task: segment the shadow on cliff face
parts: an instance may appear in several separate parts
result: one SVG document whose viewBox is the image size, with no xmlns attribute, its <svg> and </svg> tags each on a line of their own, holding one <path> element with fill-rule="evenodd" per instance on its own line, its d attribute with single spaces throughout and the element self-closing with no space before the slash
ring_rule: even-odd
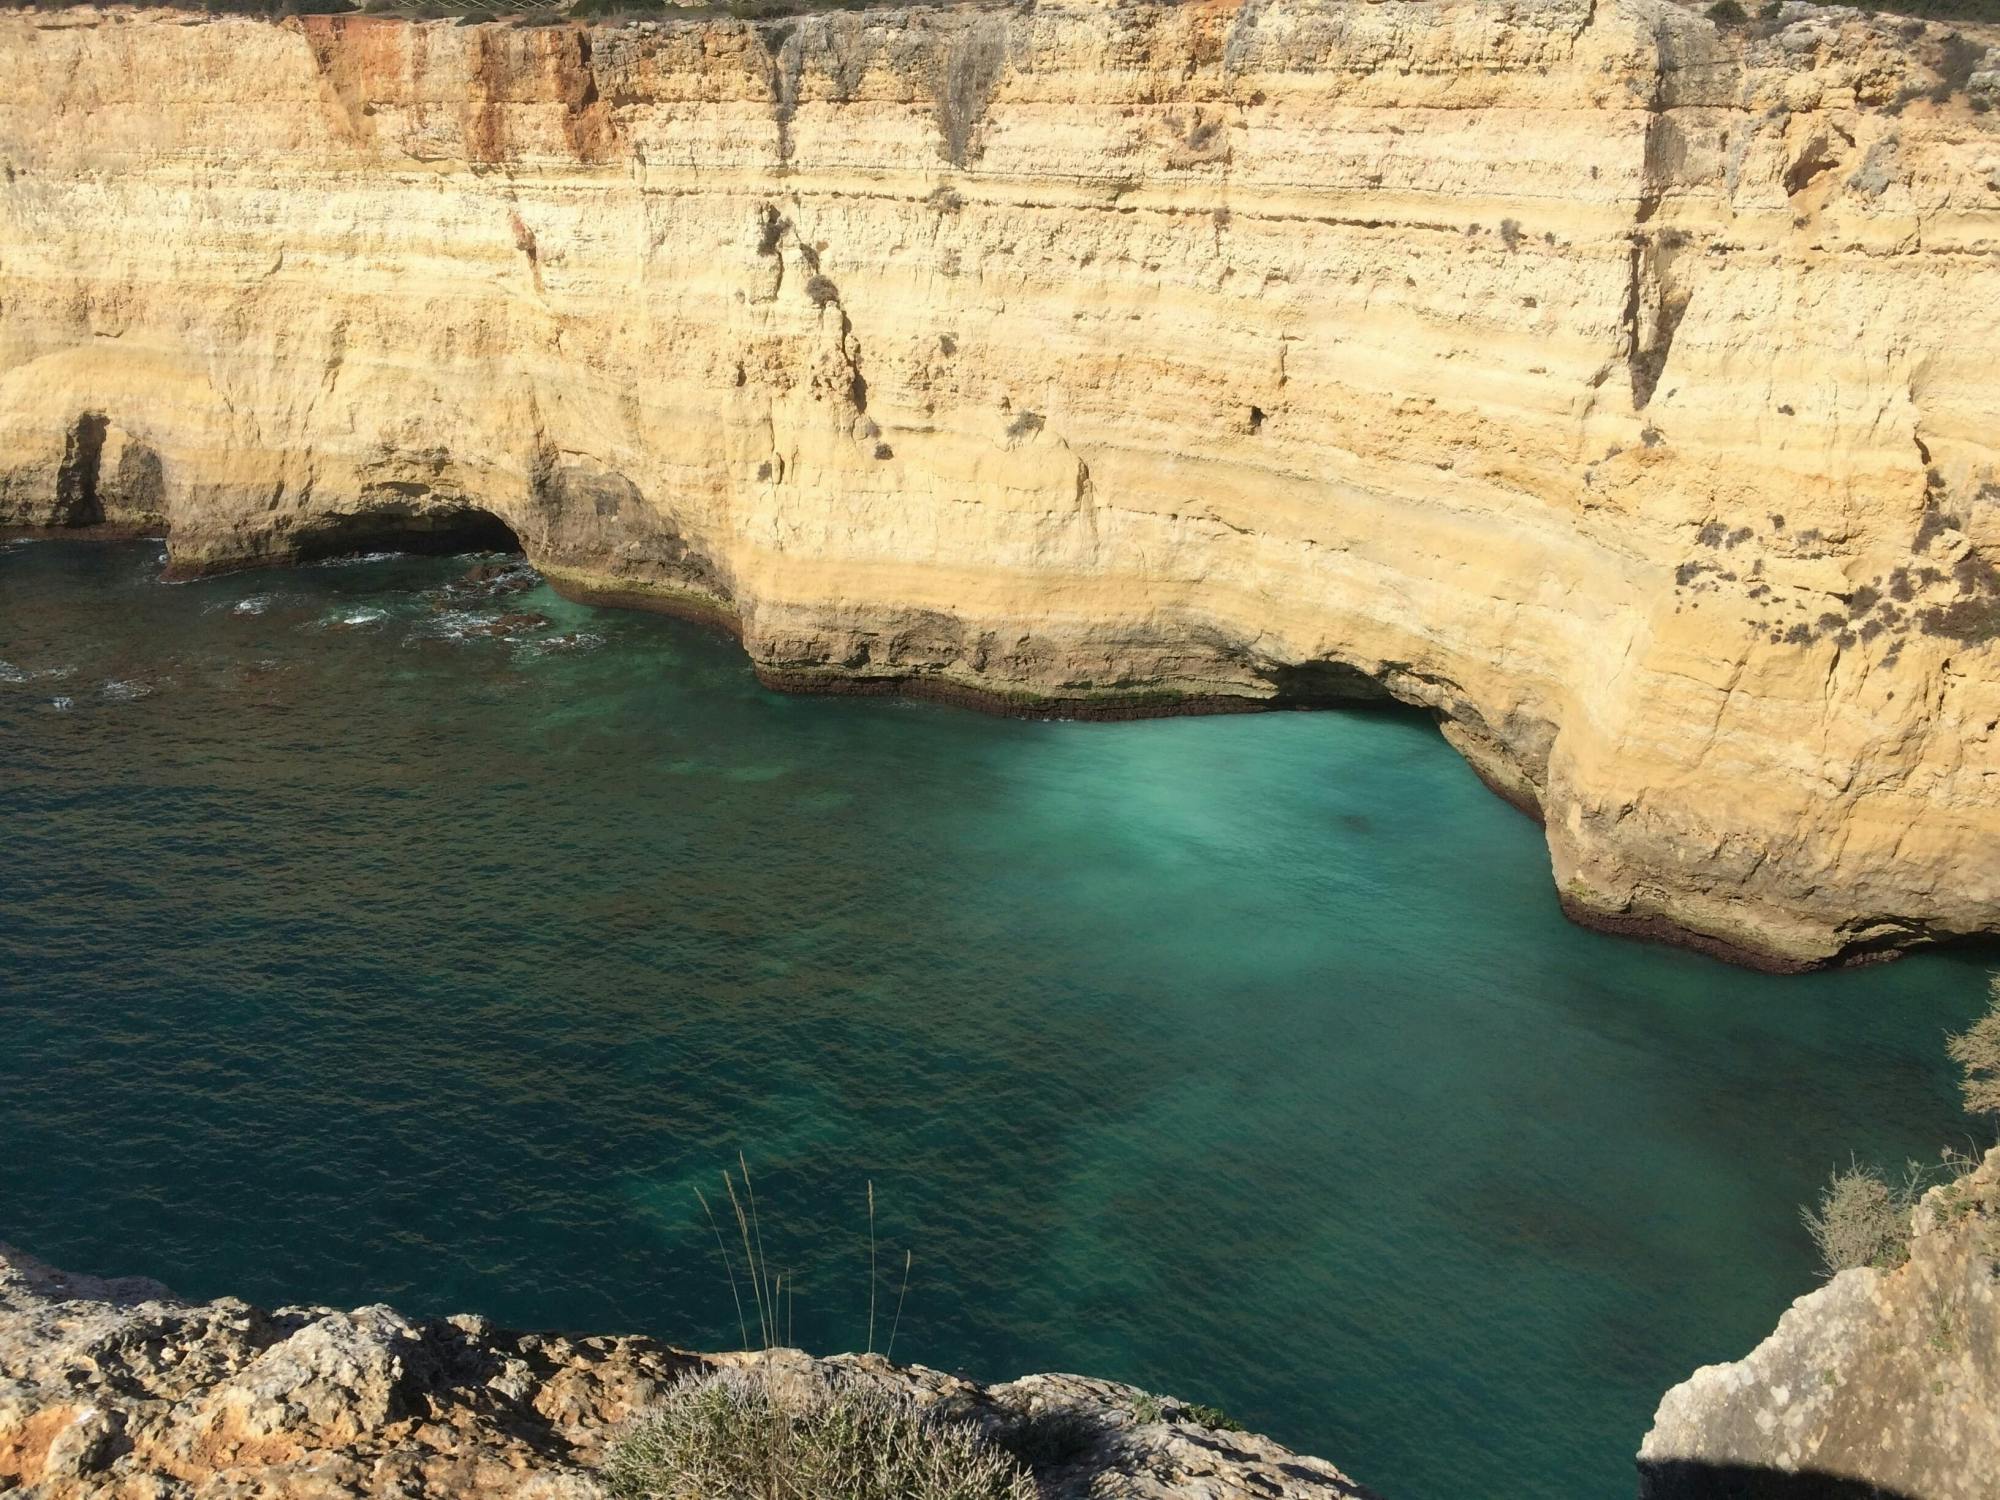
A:
<svg viewBox="0 0 2000 1500">
<path fill-rule="evenodd" d="M 1690 1459 L 1640 1461 L 1638 1492 L 1639 1500 L 1916 1500 L 1900 1491 L 1882 1488 L 1861 1480 L 1808 1471 L 1791 1472 L 1741 1464 L 1713 1463 Z"/>
<path fill-rule="evenodd" d="M 79 418 L 66 437 L 65 450 L 57 475 L 57 524 L 73 529 L 100 524 L 106 518 L 98 488 L 102 454 L 109 423 L 102 414 L 85 414 Z"/>
<path fill-rule="evenodd" d="M 433 510 L 380 509 L 327 516 L 298 537 L 293 558 L 300 563 L 378 551 L 389 551 L 428 555 L 446 555 L 482 551 L 520 554 L 524 549 L 512 528 L 492 512 L 470 506 Z"/>
<path fill-rule="evenodd" d="M 1360 705 L 1388 705 L 1396 702 L 1386 686 L 1357 667 L 1335 660 L 1328 659 L 1275 667 L 1264 674 L 1272 686 L 1279 702 L 1292 707 L 1350 707 Z"/>
</svg>

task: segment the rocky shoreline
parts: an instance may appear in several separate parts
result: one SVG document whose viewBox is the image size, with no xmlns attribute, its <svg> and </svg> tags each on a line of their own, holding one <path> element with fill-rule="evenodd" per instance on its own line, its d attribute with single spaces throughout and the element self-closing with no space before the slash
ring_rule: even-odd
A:
<svg viewBox="0 0 2000 1500">
<path fill-rule="evenodd" d="M 1366 1500 L 1370 1493 L 1324 1461 L 1295 1454 L 1264 1437 L 1202 1425 L 1214 1415 L 1131 1387 L 1072 1375 L 1036 1375 L 993 1387 L 868 1355 L 815 1359 L 797 1351 L 697 1355 L 645 1337 L 509 1333 L 474 1315 L 413 1321 L 386 1307 L 260 1309 L 231 1298 L 190 1304 L 145 1277 L 105 1279 L 62 1272 L 0 1244 L 0 1489 L 28 1500 L 376 1500 L 602 1500 L 597 1472 L 612 1438 L 676 1379 L 722 1368 L 766 1367 L 776 1390 L 869 1382 L 974 1423 L 1030 1467 L 1048 1500 Z"/>
<path fill-rule="evenodd" d="M 990 1386 L 869 1355 L 817 1359 L 797 1350 L 700 1354 L 640 1336 L 580 1336 L 503 1331 L 478 1315 L 412 1320 L 385 1306 L 257 1308 L 233 1298 L 188 1303 L 149 1278 L 72 1275 L 0 1243 L 0 1490 L 30 1500 L 461 1500 L 605 1500 L 599 1470 L 614 1438 L 678 1379 L 725 1370 L 758 1370 L 799 1401 L 839 1385 L 868 1384 L 969 1422 L 1028 1466 L 1046 1500 L 1370 1500 L 1372 1493 L 1326 1462 L 1224 1426 L 1214 1412 L 1104 1380 L 1050 1373 Z M 1931 1191 L 1917 1210 L 1908 1261 L 1893 1270 L 1851 1270 L 1797 1300 L 1768 1339 L 1740 1362 L 1703 1368 L 1665 1395 L 1637 1456 L 1640 1500 L 1720 1500 L 1724 1497 L 1980 1500 L 2000 1490 L 2000 1148 L 1969 1174 Z"/>
<path fill-rule="evenodd" d="M 0 1243 L 0 1490 L 31 1500 L 360 1500 L 518 1497 L 522 1500 L 605 1500 L 599 1471 L 613 1439 L 677 1380 L 722 1370 L 759 1370 L 794 1400 L 861 1382 L 971 1423 L 1029 1468 L 1046 1500 L 1363 1500 L 1373 1494 L 1329 1464 L 1224 1425 L 1215 1412 L 1108 1381 L 1050 1373 L 990 1386 L 871 1355 L 817 1359 L 797 1350 L 699 1354 L 639 1336 L 581 1336 L 508 1332 L 475 1315 L 413 1320 L 385 1306 L 256 1308 L 233 1298 L 187 1303 L 153 1280 L 67 1274 Z M 1892 1270 L 1850 1269 L 1794 1303 L 1771 1336 L 1741 1361 L 1702 1368 L 1665 1395 L 1637 1456 L 1640 1500 L 1719 1500 L 1723 1497 L 1978 1500 L 2000 1491 L 2000 1147 L 1969 1171 L 1928 1192 L 1917 1209 L 1907 1258 Z"/>
<path fill-rule="evenodd" d="M 1703 1367 L 1665 1395 L 1639 1453 L 1642 1500 L 1988 1500 L 2000 1492 L 2000 1147 L 1970 1173 L 1930 1190 L 1917 1207 L 1907 1261 L 1893 1269 L 1849 1269 L 1793 1303 L 1769 1338 L 1740 1361 Z"/>
</svg>

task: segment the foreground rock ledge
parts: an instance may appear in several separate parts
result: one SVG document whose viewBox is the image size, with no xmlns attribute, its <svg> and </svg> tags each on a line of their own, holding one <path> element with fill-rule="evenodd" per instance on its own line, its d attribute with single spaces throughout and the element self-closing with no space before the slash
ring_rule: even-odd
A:
<svg viewBox="0 0 2000 1500">
<path fill-rule="evenodd" d="M 1045 1374 L 986 1388 L 932 1370 L 853 1355 L 818 1361 L 796 1351 L 700 1356 L 640 1337 L 570 1337 L 502 1332 L 476 1316 L 414 1322 L 386 1307 L 258 1309 L 230 1298 L 191 1305 L 144 1277 L 107 1280 L 64 1273 L 0 1244 L 0 1491 L 24 1486 L 23 1500 L 196 1500 L 511 1497 L 533 1500 L 594 1500 L 603 1493 L 592 1475 L 611 1437 L 669 1381 L 691 1372 L 770 1361 L 782 1381 L 813 1382 L 837 1376 L 883 1383 L 924 1404 L 945 1402 L 994 1427 L 1054 1409 L 1081 1419 L 1063 1427 L 1076 1451 L 1037 1475 L 1050 1497 L 1211 1500 L 1366 1500 L 1369 1494 L 1323 1461 L 1295 1455 L 1264 1438 L 1171 1420 L 1138 1421 L 1135 1388 L 1074 1376 Z"/>
<path fill-rule="evenodd" d="M 1918 1208 L 1909 1261 L 1893 1271 L 1849 1270 L 1793 1304 L 1769 1338 L 1742 1361 L 1705 1367 L 1666 1394 L 1639 1454 L 1642 1500 L 1808 1500 L 1990 1500 L 2000 1493 L 2000 1148 L 1968 1177 L 1930 1192 Z"/>
<path fill-rule="evenodd" d="M 1424 706 L 1490 783 L 1544 819 L 1557 890 L 1577 919 L 1788 969 L 2000 928 L 2000 196 L 2000 29 L 1790 4 L 1739 27 L 1664 0 L 1216 0 L 1043 0 L 580 28 L 317 16 L 276 21 L 125 10 L 0 11 L 0 526 L 155 528 L 183 575 L 501 526 L 571 591 L 728 618 L 769 681 L 1097 712 L 1376 696 Z"/>
</svg>

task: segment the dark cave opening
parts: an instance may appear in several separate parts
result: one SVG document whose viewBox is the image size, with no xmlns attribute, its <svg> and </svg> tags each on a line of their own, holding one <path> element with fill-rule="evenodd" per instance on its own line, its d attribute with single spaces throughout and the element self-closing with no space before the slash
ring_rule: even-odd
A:
<svg viewBox="0 0 2000 1500">
<path fill-rule="evenodd" d="M 513 529 L 494 512 L 471 506 L 434 509 L 380 509 L 322 517 L 298 538 L 294 551 L 295 560 L 302 563 L 375 552 L 398 552 L 425 555 L 451 555 L 473 552 L 523 553 L 524 549 Z"/>
<path fill-rule="evenodd" d="M 58 524 L 72 529 L 102 524 L 105 517 L 99 486 L 102 453 L 109 426 L 108 420 L 103 414 L 87 413 L 79 418 L 66 436 L 64 454 L 57 473 Z"/>
<path fill-rule="evenodd" d="M 1276 667 L 1263 674 L 1275 690 L 1277 702 L 1289 707 L 1320 707 L 1394 704 L 1394 697 L 1384 684 L 1358 667 L 1336 660 L 1324 659 Z"/>
</svg>

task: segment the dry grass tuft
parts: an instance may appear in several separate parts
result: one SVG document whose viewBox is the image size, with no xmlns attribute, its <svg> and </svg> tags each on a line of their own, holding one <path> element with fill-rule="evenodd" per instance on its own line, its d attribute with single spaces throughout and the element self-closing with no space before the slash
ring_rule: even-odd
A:
<svg viewBox="0 0 2000 1500">
<path fill-rule="evenodd" d="M 919 1408 L 895 1393 L 864 1384 L 837 1385 L 803 1402 L 781 1402 L 758 1371 L 733 1370 L 689 1379 L 672 1388 L 660 1405 L 638 1419 L 613 1447 L 603 1472 L 609 1490 L 619 1500 L 962 1500 L 1037 1500 L 1036 1483 L 1014 1458 L 982 1436 L 976 1427 Z"/>
<path fill-rule="evenodd" d="M 1818 1249 L 1827 1276 L 1858 1268 L 1892 1269 L 1906 1260 L 1911 1233 L 1911 1213 L 1917 1193 L 1917 1174 L 1902 1184 L 1892 1184 L 1878 1168 L 1853 1164 L 1848 1169 L 1835 1172 L 1821 1192 L 1817 1206 L 1801 1210 L 1801 1219 Z"/>
<path fill-rule="evenodd" d="M 2000 1115 L 2000 974 L 1994 974 L 1989 981 L 1991 998 L 1987 1012 L 1964 1032 L 1951 1035 L 1947 1040 L 1947 1052 L 1962 1069 L 1961 1091 L 1967 1113 Z"/>
</svg>

